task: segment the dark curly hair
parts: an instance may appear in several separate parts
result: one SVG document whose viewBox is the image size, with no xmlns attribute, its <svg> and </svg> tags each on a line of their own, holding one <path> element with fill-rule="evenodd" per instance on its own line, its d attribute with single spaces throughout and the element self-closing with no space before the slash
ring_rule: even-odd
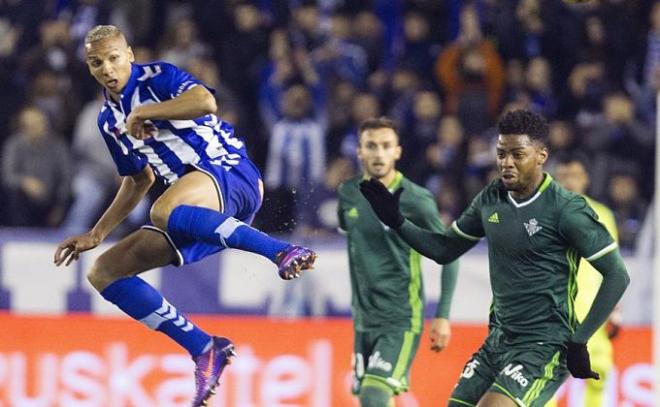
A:
<svg viewBox="0 0 660 407">
<path fill-rule="evenodd" d="M 498 128 L 499 134 L 506 135 L 527 135 L 533 141 L 540 142 L 543 146 L 547 146 L 549 127 L 545 117 L 528 110 L 514 110 L 506 113 L 498 120 Z"/>
</svg>

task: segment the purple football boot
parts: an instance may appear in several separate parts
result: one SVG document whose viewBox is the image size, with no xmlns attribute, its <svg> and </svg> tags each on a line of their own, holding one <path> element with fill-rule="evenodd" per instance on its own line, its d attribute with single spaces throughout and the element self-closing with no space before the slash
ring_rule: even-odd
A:
<svg viewBox="0 0 660 407">
<path fill-rule="evenodd" d="M 206 406 L 209 399 L 215 392 L 215 387 L 217 387 L 221 375 L 225 367 L 232 362 L 230 358 L 236 355 L 233 343 L 227 338 L 214 336 L 212 348 L 193 359 L 196 365 L 195 372 L 196 393 L 192 405 L 194 407 Z"/>
<path fill-rule="evenodd" d="M 315 252 L 307 248 L 295 245 L 291 245 L 277 255 L 276 261 L 279 276 L 283 279 L 288 280 L 299 277 L 302 270 L 307 270 L 312 268 L 317 256 Z"/>
</svg>

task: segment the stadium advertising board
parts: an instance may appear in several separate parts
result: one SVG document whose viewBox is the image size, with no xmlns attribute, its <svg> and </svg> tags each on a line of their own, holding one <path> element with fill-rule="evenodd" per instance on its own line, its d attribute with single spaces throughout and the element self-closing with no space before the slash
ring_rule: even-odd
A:
<svg viewBox="0 0 660 407">
<path fill-rule="evenodd" d="M 43 317 L 19 317 L 6 313 L 0 316 L 4 334 L 0 336 L 0 407 L 130 407 L 182 407 L 188 405 L 193 389 L 191 359 L 163 335 L 154 333 L 128 319 L 82 315 Z M 350 356 L 352 345 L 351 321 L 346 318 L 289 320 L 285 319 L 194 316 L 193 320 L 211 332 L 220 332 L 236 341 L 239 356 L 227 371 L 217 396 L 212 399 L 210 407 L 316 407 L 357 406 L 350 392 Z M 426 336 L 413 366 L 411 392 L 399 398 L 397 407 L 428 407 L 440 405 L 446 400 L 465 362 L 483 339 L 485 328 L 479 326 L 455 325 L 451 346 L 439 355 L 428 350 Z M 653 371 L 650 361 L 650 330 L 642 328 L 628 328 L 616 342 L 617 368 L 607 385 L 609 406 L 652 406 L 651 384 Z M 575 380 L 562 389 L 561 405 L 577 406 L 581 396 L 581 383 Z"/>
</svg>

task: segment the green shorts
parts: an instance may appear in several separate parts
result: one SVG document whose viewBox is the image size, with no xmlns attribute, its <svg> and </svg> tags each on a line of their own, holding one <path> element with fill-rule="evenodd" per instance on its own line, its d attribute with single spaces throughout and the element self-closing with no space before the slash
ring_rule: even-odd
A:
<svg viewBox="0 0 660 407">
<path fill-rule="evenodd" d="M 409 370 L 419 345 L 420 334 L 404 330 L 374 330 L 372 331 L 355 331 L 354 336 L 354 352 L 352 356 L 352 365 L 354 380 L 352 389 L 354 394 L 359 394 L 361 388 L 367 385 L 371 386 L 384 387 L 395 394 L 407 391 L 409 380 Z"/>
<path fill-rule="evenodd" d="M 450 398 L 449 406 L 475 406 L 484 394 L 489 391 L 501 393 L 509 397 L 522 407 L 543 407 L 553 395 L 568 376 L 563 346 L 552 344 L 529 344 L 514 346 L 508 345 L 504 347 L 502 334 L 498 329 L 489 334 L 483 346 L 471 358 L 466 365 Z"/>
</svg>

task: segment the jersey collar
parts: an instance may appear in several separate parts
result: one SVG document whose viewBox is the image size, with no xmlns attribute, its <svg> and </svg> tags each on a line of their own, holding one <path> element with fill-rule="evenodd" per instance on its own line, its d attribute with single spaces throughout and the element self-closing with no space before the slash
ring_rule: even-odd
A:
<svg viewBox="0 0 660 407">
<path fill-rule="evenodd" d="M 528 205 L 535 201 L 549 186 L 553 180 L 553 179 L 549 173 L 544 173 L 545 177 L 543 181 L 537 190 L 537 192 L 530 198 L 525 201 L 521 202 L 517 202 L 512 196 L 510 191 L 507 191 L 507 195 L 510 201 L 516 208 L 520 208 Z"/>
<path fill-rule="evenodd" d="M 391 183 L 387 186 L 389 191 L 392 192 L 399 188 L 400 185 L 403 178 L 403 176 L 401 172 L 397 171 L 394 178 Z"/>
</svg>

